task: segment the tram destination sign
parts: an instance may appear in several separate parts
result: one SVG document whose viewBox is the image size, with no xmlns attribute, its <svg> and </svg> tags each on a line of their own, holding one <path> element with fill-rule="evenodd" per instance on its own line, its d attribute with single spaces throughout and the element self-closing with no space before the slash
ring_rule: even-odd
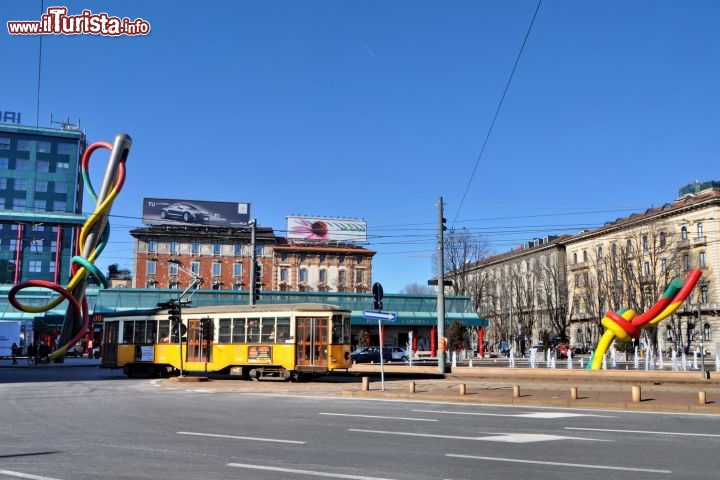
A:
<svg viewBox="0 0 720 480">
<path fill-rule="evenodd" d="M 363 317 L 366 319 L 370 319 L 384 321 L 392 322 L 396 321 L 397 317 L 397 313 L 388 312 L 373 310 L 363 310 Z"/>
</svg>

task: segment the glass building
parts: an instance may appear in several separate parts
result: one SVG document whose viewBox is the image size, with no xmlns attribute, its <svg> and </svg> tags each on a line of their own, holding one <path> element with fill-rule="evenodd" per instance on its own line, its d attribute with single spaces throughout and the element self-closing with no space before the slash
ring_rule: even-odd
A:
<svg viewBox="0 0 720 480">
<path fill-rule="evenodd" d="M 86 218 L 82 211 L 83 190 L 80 162 L 87 145 L 84 133 L 74 127 L 64 124 L 62 129 L 39 128 L 14 124 L 0 124 L 0 284 L 17 284 L 34 278 L 63 284 L 70 278 L 71 260 L 76 251 L 79 231 Z"/>
</svg>

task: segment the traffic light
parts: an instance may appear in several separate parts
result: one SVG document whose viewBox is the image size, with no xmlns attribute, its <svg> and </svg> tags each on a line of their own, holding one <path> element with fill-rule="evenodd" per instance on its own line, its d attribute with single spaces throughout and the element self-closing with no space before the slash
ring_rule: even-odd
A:
<svg viewBox="0 0 720 480">
<path fill-rule="evenodd" d="M 372 287 L 373 299 L 374 297 L 373 307 L 375 310 L 380 311 L 383 309 L 383 303 L 382 301 L 384 294 L 382 286 L 379 282 L 375 282 Z"/>
<path fill-rule="evenodd" d="M 168 311 L 168 315 L 169 313 L 168 319 L 173 323 L 177 323 L 181 322 L 181 312 L 180 307 L 177 303 L 173 303 L 169 306 Z"/>
<path fill-rule="evenodd" d="M 261 266 L 260 262 L 255 262 L 255 277 L 253 281 L 253 287 L 252 285 L 253 292 L 252 292 L 254 300 L 258 300 L 260 297 L 259 293 L 262 287 L 262 273 Z"/>
<path fill-rule="evenodd" d="M 446 225 L 447 219 L 444 217 L 443 216 L 441 220 L 442 224 L 442 230 L 445 231 L 447 230 L 447 226 Z"/>
</svg>

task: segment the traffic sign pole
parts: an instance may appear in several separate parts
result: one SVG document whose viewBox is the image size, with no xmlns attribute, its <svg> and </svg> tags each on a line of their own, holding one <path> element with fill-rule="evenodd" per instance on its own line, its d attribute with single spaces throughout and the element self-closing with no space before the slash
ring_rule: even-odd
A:
<svg viewBox="0 0 720 480">
<path fill-rule="evenodd" d="M 373 306 L 376 312 L 365 310 L 364 315 L 365 318 L 377 318 L 378 322 L 379 345 L 381 382 L 381 390 L 384 390 L 384 370 L 383 353 L 384 339 L 382 327 L 382 320 L 395 321 L 395 315 L 387 312 L 382 312 L 383 305 L 382 301 L 383 295 L 383 289 L 381 283 L 375 282 L 372 287 L 374 302 Z"/>
<path fill-rule="evenodd" d="M 382 328 L 382 323 L 380 319 L 378 319 L 379 336 L 380 350 L 380 362 L 381 384 L 381 390 L 384 391 L 384 369 L 383 354 L 383 350 L 384 338 Z"/>
</svg>

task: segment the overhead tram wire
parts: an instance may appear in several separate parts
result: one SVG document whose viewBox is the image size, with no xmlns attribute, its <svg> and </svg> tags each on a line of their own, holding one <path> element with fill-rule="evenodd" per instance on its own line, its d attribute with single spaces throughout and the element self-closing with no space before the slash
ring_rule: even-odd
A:
<svg viewBox="0 0 720 480">
<path fill-rule="evenodd" d="M 453 229 L 462 208 L 472 182 L 478 168 L 479 164 L 487 145 L 507 93 L 520 59 L 523 52 L 531 31 L 541 5 L 542 0 L 538 0 L 538 3 L 517 56 L 513 67 L 494 115 L 491 124 L 488 129 L 487 133 L 471 174 L 454 218 L 452 225 Z"/>
</svg>

